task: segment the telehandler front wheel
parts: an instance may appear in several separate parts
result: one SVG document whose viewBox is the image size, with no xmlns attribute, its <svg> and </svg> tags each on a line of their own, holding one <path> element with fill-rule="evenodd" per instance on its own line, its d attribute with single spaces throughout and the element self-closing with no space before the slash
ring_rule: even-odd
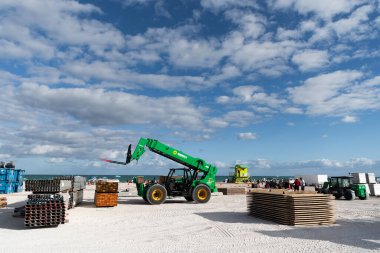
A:
<svg viewBox="0 0 380 253">
<path fill-rule="evenodd" d="M 166 191 L 165 187 L 159 184 L 155 184 L 148 188 L 146 196 L 146 198 L 150 204 L 154 205 L 158 205 L 163 203 L 166 199 L 167 195 L 167 191 Z"/>
<path fill-rule="evenodd" d="M 195 203 L 207 203 L 210 199 L 211 195 L 211 191 L 209 187 L 205 185 L 201 184 L 195 187 L 192 192 L 192 197 Z"/>
<path fill-rule="evenodd" d="M 193 201 L 195 200 L 191 197 L 193 196 L 186 196 L 184 197 L 187 201 L 191 202 L 189 201 Z"/>
<path fill-rule="evenodd" d="M 348 200 L 354 200 L 356 198 L 355 193 L 354 191 L 350 190 L 346 190 L 344 194 L 345 199 Z"/>
</svg>

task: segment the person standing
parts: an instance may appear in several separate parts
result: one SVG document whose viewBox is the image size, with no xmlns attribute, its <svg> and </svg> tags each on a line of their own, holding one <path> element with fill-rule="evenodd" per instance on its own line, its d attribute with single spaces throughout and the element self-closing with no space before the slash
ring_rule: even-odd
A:
<svg viewBox="0 0 380 253">
<path fill-rule="evenodd" d="M 295 189 L 295 191 L 299 191 L 300 183 L 299 179 L 297 178 L 296 178 L 294 183 Z"/>
<path fill-rule="evenodd" d="M 305 184 L 306 186 L 305 181 L 301 176 L 300 180 L 301 190 L 304 191 L 305 189 Z"/>
</svg>

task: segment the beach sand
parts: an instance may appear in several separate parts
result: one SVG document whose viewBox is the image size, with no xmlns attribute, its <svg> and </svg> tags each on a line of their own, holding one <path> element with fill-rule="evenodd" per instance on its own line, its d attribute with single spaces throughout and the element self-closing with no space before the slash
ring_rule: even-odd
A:
<svg viewBox="0 0 380 253">
<path fill-rule="evenodd" d="M 94 191 L 94 185 L 86 188 L 84 196 L 84 203 L 74 209 L 68 211 L 69 223 L 53 228 L 28 229 L 24 227 L 23 218 L 16 218 L 12 217 L 14 207 L 18 207 L 25 203 L 28 192 L 6 195 L 0 195 L 8 197 L 8 207 L 0 210 L 0 252 L 8 253 L 15 252 L 63 252 L 67 253 L 90 252 L 298 252 L 380 252 L 380 198 L 373 197 L 365 201 L 357 200 L 353 201 L 339 200 L 334 200 L 337 216 L 337 224 L 325 226 L 300 226 L 294 227 L 281 225 L 248 216 L 247 212 L 246 195 L 224 196 L 216 193 L 207 204 L 196 204 L 190 203 L 181 198 L 169 199 L 162 205 L 154 206 L 146 204 L 140 197 L 136 196 L 136 190 L 134 186 L 121 183 L 118 206 L 109 208 L 95 208 L 93 203 Z M 128 187 L 130 192 L 121 192 Z"/>
</svg>

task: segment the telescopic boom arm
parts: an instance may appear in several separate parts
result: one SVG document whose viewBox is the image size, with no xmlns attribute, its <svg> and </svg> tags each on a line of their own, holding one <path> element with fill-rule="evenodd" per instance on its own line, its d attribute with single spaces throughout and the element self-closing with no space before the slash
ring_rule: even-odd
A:
<svg viewBox="0 0 380 253">
<path fill-rule="evenodd" d="M 145 147 L 148 147 L 151 151 L 190 168 L 191 169 L 198 170 L 208 174 L 209 173 L 216 175 L 217 171 L 216 167 L 212 165 L 207 163 L 202 159 L 193 157 L 181 151 L 171 147 L 157 140 L 146 138 L 140 138 L 140 139 L 132 155 L 131 152 L 131 145 L 129 145 L 126 160 L 126 162 L 121 162 L 109 160 L 103 160 L 110 163 L 126 165 L 130 163 L 130 162 L 134 160 L 138 161 L 145 152 Z"/>
</svg>

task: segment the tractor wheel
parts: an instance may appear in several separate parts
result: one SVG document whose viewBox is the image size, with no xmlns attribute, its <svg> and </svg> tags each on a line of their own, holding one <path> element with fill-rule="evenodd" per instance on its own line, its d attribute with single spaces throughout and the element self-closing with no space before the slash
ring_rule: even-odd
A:
<svg viewBox="0 0 380 253">
<path fill-rule="evenodd" d="M 146 203 L 149 203 L 147 199 L 146 193 L 145 195 L 144 193 L 142 197 L 143 199 Z"/>
<path fill-rule="evenodd" d="M 146 197 L 149 203 L 153 205 L 157 205 L 161 204 L 166 200 L 167 194 L 165 187 L 159 184 L 155 184 L 150 187 L 149 188 L 147 191 Z"/>
<path fill-rule="evenodd" d="M 192 192 L 192 197 L 196 204 L 197 203 L 206 203 L 210 200 L 211 194 L 210 188 L 208 186 L 201 184 L 195 187 Z"/>
<path fill-rule="evenodd" d="M 185 196 L 185 199 L 190 202 L 190 201 L 194 201 L 195 200 L 191 197 L 193 196 Z"/>
<path fill-rule="evenodd" d="M 339 193 L 338 193 L 334 195 L 335 199 L 339 199 L 343 196 Z"/>
<path fill-rule="evenodd" d="M 345 199 L 350 200 L 354 200 L 356 198 L 355 193 L 354 191 L 350 190 L 346 190 L 344 194 Z"/>
<path fill-rule="evenodd" d="M 364 200 L 365 200 L 369 199 L 369 195 L 367 192 L 366 194 L 363 198 L 363 196 L 359 196 L 359 199 Z"/>
</svg>

